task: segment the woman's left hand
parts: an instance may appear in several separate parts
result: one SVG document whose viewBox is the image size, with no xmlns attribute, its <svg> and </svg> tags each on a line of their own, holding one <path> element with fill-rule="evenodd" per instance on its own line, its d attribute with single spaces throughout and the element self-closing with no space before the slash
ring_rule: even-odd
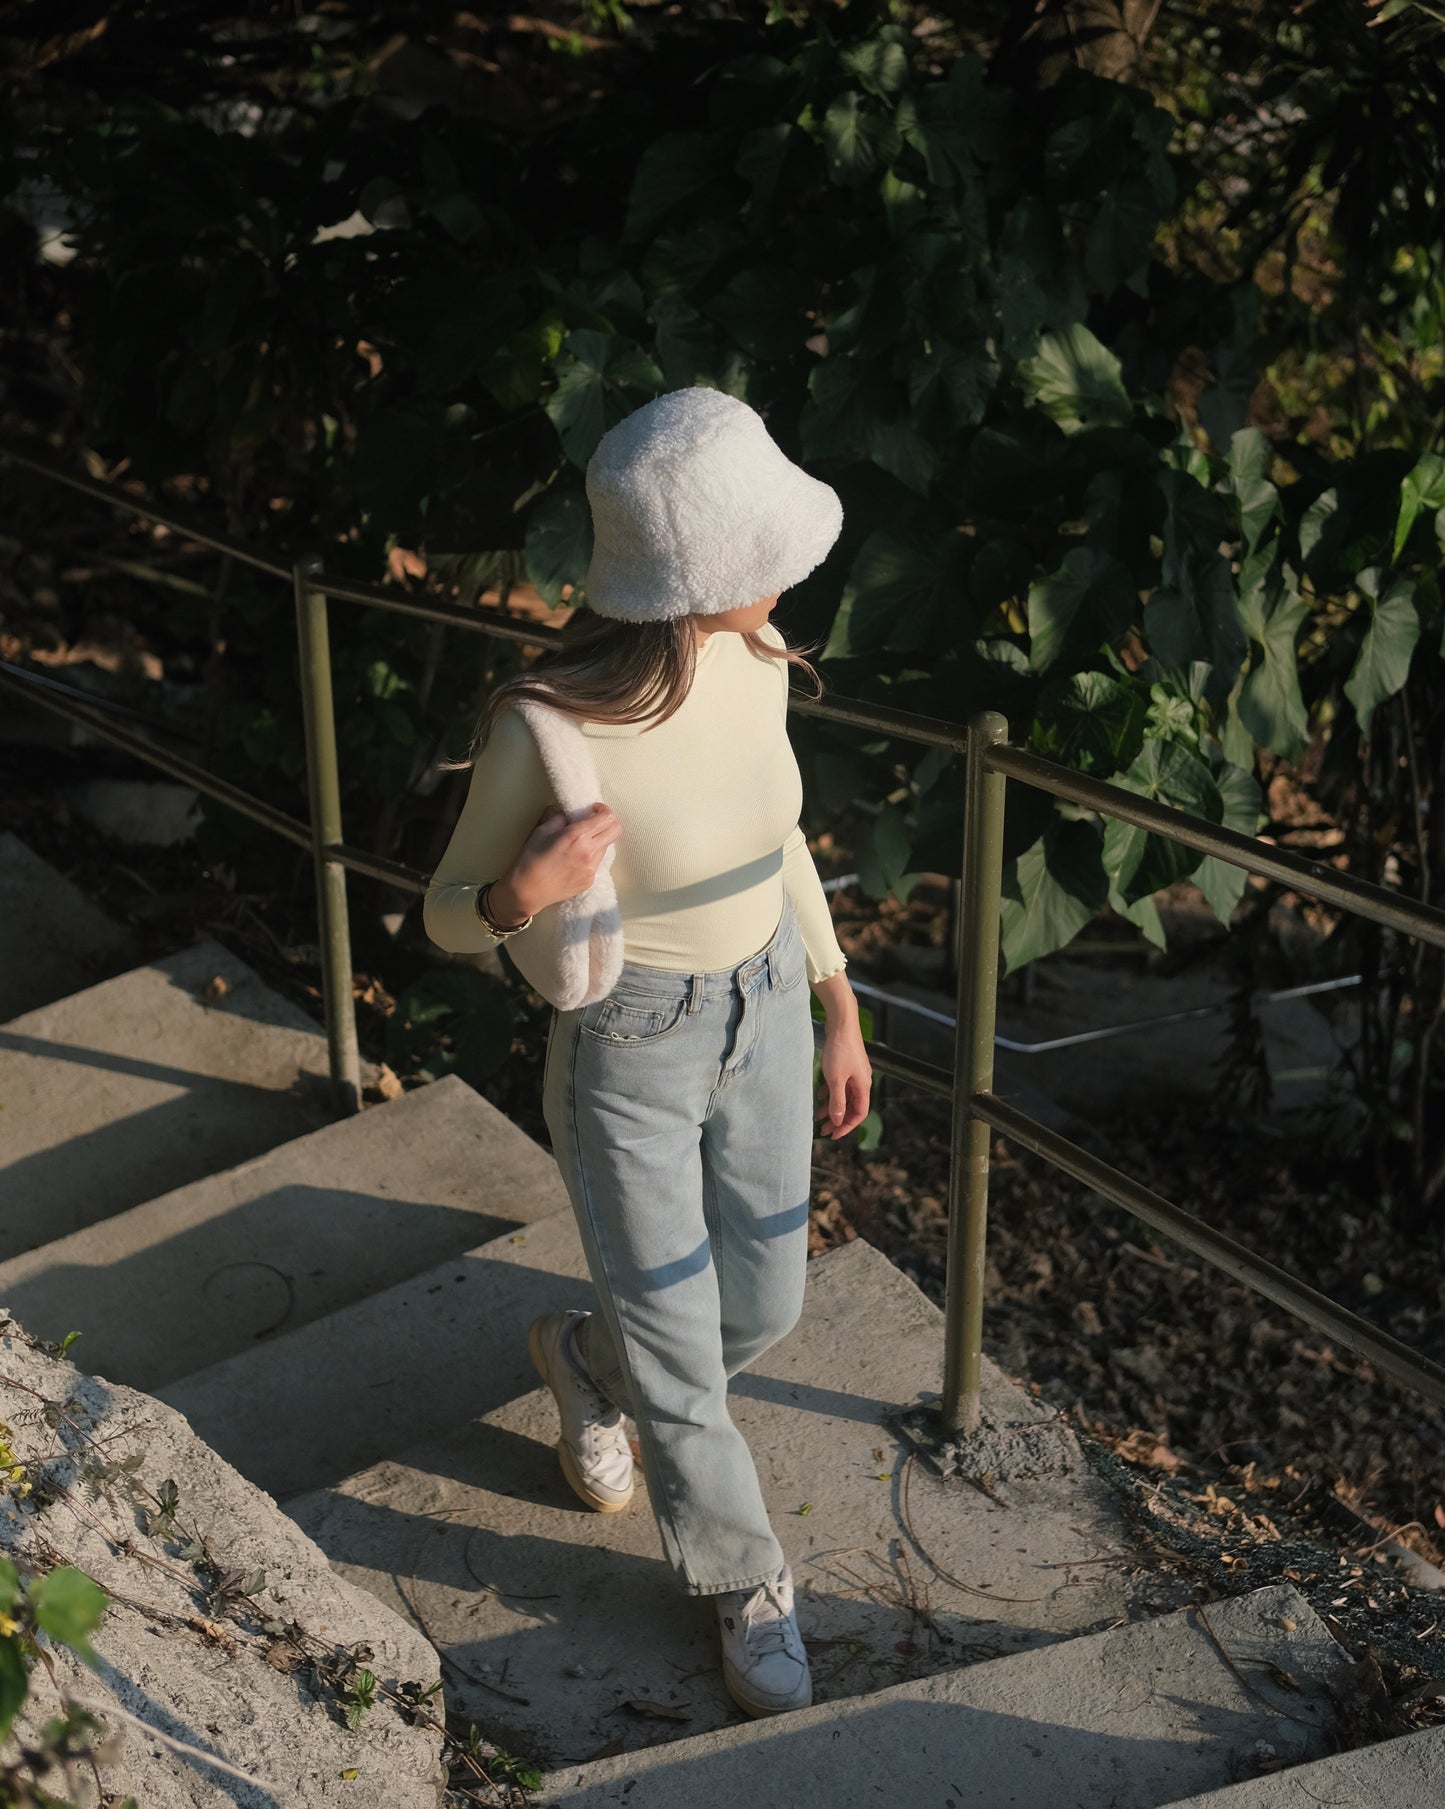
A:
<svg viewBox="0 0 1445 1809">
<path fill-rule="evenodd" d="M 817 1106 L 817 1116 L 824 1121 L 817 1134 L 838 1140 L 850 1133 L 867 1117 L 870 1107 L 872 1073 L 854 1004 L 852 1012 L 829 1013 L 821 1055 L 823 1102 Z"/>
</svg>

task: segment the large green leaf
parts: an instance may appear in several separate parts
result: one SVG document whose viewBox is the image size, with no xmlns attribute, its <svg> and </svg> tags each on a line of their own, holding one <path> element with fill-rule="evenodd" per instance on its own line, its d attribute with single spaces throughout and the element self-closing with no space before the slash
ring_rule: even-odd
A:
<svg viewBox="0 0 1445 1809">
<path fill-rule="evenodd" d="M 1137 683 L 1129 683 L 1097 671 L 1083 671 L 1049 686 L 1040 694 L 1032 740 L 1037 751 L 1079 773 L 1106 778 L 1131 765 L 1141 750 L 1147 707 Z"/>
<path fill-rule="evenodd" d="M 898 399 L 892 380 L 881 362 L 860 360 L 845 355 L 821 359 L 810 369 L 808 380 L 809 397 L 798 418 L 803 461 L 809 464 L 848 453 L 868 454 L 876 425 L 897 413 Z"/>
<path fill-rule="evenodd" d="M 741 216 L 705 214 L 698 218 L 685 211 L 675 225 L 665 228 L 644 244 L 639 253 L 639 275 L 646 293 L 692 292 L 695 286 L 707 282 L 721 262 L 748 255 L 749 236 Z"/>
<path fill-rule="evenodd" d="M 906 85 L 910 76 L 909 48 L 910 36 L 896 25 L 885 25 L 880 29 L 840 52 L 839 62 L 843 69 L 855 77 L 866 91 L 873 95 L 884 96 L 895 93 Z"/>
<path fill-rule="evenodd" d="M 971 181 L 975 166 L 969 143 L 967 126 L 956 89 L 948 83 L 932 83 L 899 97 L 896 118 L 901 137 L 923 157 L 930 182 L 943 188 Z"/>
<path fill-rule="evenodd" d="M 1101 863 L 1098 831 L 1086 822 L 1058 818 L 1040 839 L 1004 869 L 1000 923 L 1006 973 L 1065 946 L 1097 913 L 1107 897 L 1107 882 Z"/>
<path fill-rule="evenodd" d="M 651 357 L 626 336 L 580 328 L 568 334 L 556 359 L 557 384 L 544 405 L 570 461 L 578 467 L 585 467 L 605 431 L 663 389 L 663 374 Z"/>
<path fill-rule="evenodd" d="M 854 657 L 887 649 L 903 651 L 927 648 L 937 625 L 961 582 L 961 552 L 958 535 L 908 537 L 880 528 L 868 536 L 857 553 L 845 584 L 841 605 L 822 658 Z"/>
<path fill-rule="evenodd" d="M 429 1080 L 453 1073 L 475 1087 L 496 1073 L 507 1059 L 515 1031 L 506 990 L 496 978 L 469 968 L 442 968 L 425 973 L 401 993 L 387 1022 L 387 1057 L 395 1072 L 415 1072 Z"/>
<path fill-rule="evenodd" d="M 668 215 L 715 181 L 720 171 L 728 169 L 729 136 L 721 132 L 672 132 L 653 140 L 640 157 L 630 187 L 623 236 L 630 241 L 650 239 Z"/>
<path fill-rule="evenodd" d="M 794 145 L 803 142 L 802 135 L 794 125 L 784 120 L 753 128 L 742 136 L 734 168 L 750 185 L 749 230 L 755 235 L 766 226 L 785 164 Z"/>
<path fill-rule="evenodd" d="M 1219 555 L 1219 547 L 1228 530 L 1225 501 L 1190 471 L 1170 466 L 1157 471 L 1154 482 L 1166 501 L 1163 534 L 1162 581 L 1167 585 L 1175 583 L 1185 564 Z"/>
<path fill-rule="evenodd" d="M 98 1665 L 98 1658 L 89 1643 L 89 1635 L 99 1623 L 108 1602 L 108 1596 L 91 1577 L 73 1566 L 59 1565 L 31 1584 L 28 1593 L 38 1627 L 55 1639 L 69 1645 L 92 1669 Z"/>
<path fill-rule="evenodd" d="M 927 494 L 937 471 L 940 457 L 939 449 L 908 420 L 896 419 L 889 421 L 875 421 L 868 432 L 867 451 L 873 462 L 918 494 Z"/>
<path fill-rule="evenodd" d="M 978 346 L 992 356 L 982 307 L 979 262 L 986 254 L 985 243 L 972 243 L 967 235 L 957 232 L 915 231 L 900 245 L 892 266 L 892 279 L 903 298 L 910 326 L 921 341 L 924 356 L 939 338 L 961 345 Z"/>
<path fill-rule="evenodd" d="M 914 877 L 908 866 L 911 850 L 911 841 L 901 809 L 887 802 L 872 823 L 867 826 L 859 842 L 857 861 L 860 884 L 869 897 L 878 901 L 891 895 L 904 900 L 911 891 Z"/>
<path fill-rule="evenodd" d="M 1107 297 L 1123 283 L 1143 297 L 1148 295 L 1147 269 L 1159 220 L 1159 209 L 1152 186 L 1145 177 L 1126 175 L 1106 189 L 1089 230 L 1085 251 L 1085 267 L 1091 282 Z"/>
<path fill-rule="evenodd" d="M 1129 425 L 1133 411 L 1122 381 L 1120 361 L 1085 326 L 1075 323 L 1057 332 L 1043 332 L 1036 355 L 1019 362 L 1015 375 L 1026 396 L 1048 413 L 1067 434 L 1099 427 L 1123 427 Z"/>
<path fill-rule="evenodd" d="M 1257 747 L 1265 747 L 1288 758 L 1297 754 L 1307 742 L 1308 721 L 1299 681 L 1296 643 L 1299 630 L 1308 614 L 1308 605 L 1301 596 L 1293 572 L 1282 564 L 1251 561 L 1241 574 L 1239 600 L 1240 616 L 1251 642 L 1251 661 L 1236 703 L 1239 720 Z"/>
<path fill-rule="evenodd" d="M 1131 901 L 1125 898 L 1111 886 L 1108 895 L 1108 903 L 1116 914 L 1136 924 L 1150 943 L 1159 948 L 1164 948 L 1168 942 L 1154 895 L 1148 895 Z"/>
<path fill-rule="evenodd" d="M 1261 793 L 1254 774 L 1228 762 L 1213 774 L 1223 803 L 1222 825 L 1252 837 L 1260 826 Z M 1214 856 L 1206 856 L 1191 876 L 1226 929 L 1249 881 L 1245 869 Z"/>
<path fill-rule="evenodd" d="M 1392 555 L 1395 560 L 1399 559 L 1416 518 L 1422 510 L 1445 510 L 1445 458 L 1437 454 L 1424 454 L 1400 485 L 1400 506 L 1396 525 Z"/>
<path fill-rule="evenodd" d="M 1357 584 L 1369 602 L 1370 622 L 1344 690 L 1354 707 L 1362 733 L 1368 736 L 1373 712 L 1379 704 L 1403 689 L 1421 628 L 1414 583 L 1399 577 L 1384 581 L 1379 567 L 1370 567 L 1358 574 Z"/>
<path fill-rule="evenodd" d="M 591 557 L 593 536 L 590 511 L 584 493 L 568 489 L 543 495 L 528 513 L 524 554 L 528 579 L 551 608 L 563 602 L 563 586 L 581 587 Z"/>
<path fill-rule="evenodd" d="M 8 1740 L 15 1716 L 27 1696 L 29 1678 L 19 1640 L 14 1634 L 0 1635 L 0 1742 Z"/>
<path fill-rule="evenodd" d="M 786 109 L 789 95 L 797 87 L 798 75 L 783 59 L 764 53 L 749 52 L 729 58 L 722 63 L 709 90 L 708 124 L 715 128 L 739 128 L 777 119 Z"/>
<path fill-rule="evenodd" d="M 796 356 L 811 330 L 803 315 L 807 298 L 801 277 L 794 271 L 764 266 L 755 266 L 738 272 L 721 291 L 702 305 L 708 315 L 722 325 L 752 358 L 763 361 L 782 361 Z"/>
<path fill-rule="evenodd" d="M 1121 637 L 1132 622 L 1138 599 L 1127 569 L 1110 555 L 1091 547 L 1075 547 L 1066 554 L 1058 570 L 1030 587 L 1028 602 L 1031 665 L 1035 671 L 1044 672 L 1068 649 L 1086 654 Z"/>
<path fill-rule="evenodd" d="M 1248 645 L 1238 614 L 1234 582 L 1227 561 L 1216 552 L 1205 555 L 1192 554 L 1178 563 L 1174 585 L 1162 585 L 1150 598 L 1144 611 L 1144 625 L 1151 649 L 1165 665 L 1183 670 L 1196 661 L 1207 661 L 1211 667 L 1210 694 L 1221 706 L 1243 664 Z"/>
<path fill-rule="evenodd" d="M 1339 510 L 1339 498 L 1336 488 L 1329 488 L 1322 492 L 1304 512 L 1300 520 L 1299 535 L 1300 556 L 1311 576 L 1316 568 L 1316 555 L 1327 556 L 1329 533 L 1333 521 Z"/>
<path fill-rule="evenodd" d="M 1214 823 L 1222 821 L 1223 800 L 1207 765 L 1179 742 L 1149 739 L 1130 768 L 1112 782 L 1123 788 Z M 1104 832 L 1103 865 L 1116 890 L 1129 903 L 1149 895 L 1191 873 L 1202 858 L 1195 850 L 1116 818 L 1109 818 Z"/>
<path fill-rule="evenodd" d="M 964 123 L 971 148 L 982 161 L 1009 164 L 1009 154 L 1026 123 L 1026 110 L 1030 97 L 1019 95 L 990 81 L 987 67 L 980 56 L 969 50 L 954 60 L 949 67 L 945 83 L 955 93 L 958 115 Z"/>
<path fill-rule="evenodd" d="M 837 184 L 856 185 L 880 174 L 898 153 L 901 143 L 898 129 L 891 115 L 865 103 L 856 92 L 847 91 L 836 98 L 829 107 L 822 122 L 821 131 L 830 178 Z"/>
<path fill-rule="evenodd" d="M 903 400 L 882 360 L 866 360 L 844 355 L 822 359 L 809 376 L 810 399 L 803 407 L 799 422 L 803 459 L 807 464 L 848 452 L 860 453 L 911 489 L 926 495 L 936 474 L 941 452 L 903 413 Z"/>
<path fill-rule="evenodd" d="M 910 361 L 908 384 L 915 421 L 921 430 L 939 435 L 947 442 L 949 437 L 982 421 L 991 392 L 1000 373 L 997 361 L 982 342 L 966 349 L 941 338 L 930 339 L 923 355 Z"/>
<path fill-rule="evenodd" d="M 688 387 L 716 375 L 719 329 L 679 294 L 665 293 L 655 299 L 649 310 L 654 329 L 654 351 L 663 374 L 665 388 Z"/>
<path fill-rule="evenodd" d="M 566 332 L 559 311 L 549 307 L 538 319 L 484 344 L 476 365 L 481 381 L 503 409 L 510 413 L 536 404 L 551 373 L 553 363 Z"/>
<path fill-rule="evenodd" d="M 895 239 L 905 237 L 926 220 L 929 212 L 929 197 L 925 188 L 901 178 L 893 169 L 884 172 L 877 186 L 888 233 Z"/>
<path fill-rule="evenodd" d="M 1230 443 L 1228 487 L 1238 503 L 1241 531 L 1247 550 L 1253 553 L 1268 525 L 1282 516 L 1279 494 L 1268 475 L 1274 451 L 1267 438 L 1255 427 L 1235 432 Z"/>
<path fill-rule="evenodd" d="M 1187 470 L 1168 467 L 1156 473 L 1156 484 L 1165 499 L 1165 529 L 1160 585 L 1145 605 L 1145 629 L 1150 647 L 1162 665 L 1181 673 L 1197 662 L 1208 665 L 1208 694 L 1214 711 L 1221 711 L 1249 652 L 1235 601 L 1235 581 L 1219 545 L 1229 531 L 1224 500 Z"/>
</svg>

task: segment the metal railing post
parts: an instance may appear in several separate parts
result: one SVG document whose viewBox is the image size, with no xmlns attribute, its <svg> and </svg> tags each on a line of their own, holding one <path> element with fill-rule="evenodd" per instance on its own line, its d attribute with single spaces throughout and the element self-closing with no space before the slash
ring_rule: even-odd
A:
<svg viewBox="0 0 1445 1809">
<path fill-rule="evenodd" d="M 326 855 L 325 849 L 342 843 L 338 756 L 336 743 L 326 595 L 309 582 L 323 569 L 320 555 L 310 554 L 295 562 L 293 569 L 306 748 L 311 834 L 314 857 L 325 1020 L 335 1101 L 343 1115 L 356 1115 L 361 1109 L 360 1063 L 355 1016 L 345 863 Z"/>
<path fill-rule="evenodd" d="M 942 1418 L 944 1431 L 970 1434 L 979 1428 L 987 1207 L 991 1129 L 971 1108 L 975 1096 L 991 1092 L 993 1079 L 1005 778 L 984 765 L 989 748 L 1007 741 L 1008 725 L 1001 713 L 985 712 L 970 719 L 967 734 L 953 1096 Z"/>
</svg>

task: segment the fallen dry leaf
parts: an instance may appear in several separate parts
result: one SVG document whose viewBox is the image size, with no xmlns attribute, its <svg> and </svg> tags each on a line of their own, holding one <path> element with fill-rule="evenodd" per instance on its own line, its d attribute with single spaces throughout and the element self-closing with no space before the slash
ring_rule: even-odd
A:
<svg viewBox="0 0 1445 1809">
<path fill-rule="evenodd" d="M 392 1100 L 400 1097 L 405 1090 L 400 1080 L 384 1061 L 379 1066 L 379 1070 L 374 1089 L 384 1100 Z"/>
<path fill-rule="evenodd" d="M 641 1698 L 628 1699 L 623 1706 L 631 1711 L 648 1718 L 675 1721 L 687 1721 L 690 1717 L 687 1708 L 663 1704 Z"/>
</svg>

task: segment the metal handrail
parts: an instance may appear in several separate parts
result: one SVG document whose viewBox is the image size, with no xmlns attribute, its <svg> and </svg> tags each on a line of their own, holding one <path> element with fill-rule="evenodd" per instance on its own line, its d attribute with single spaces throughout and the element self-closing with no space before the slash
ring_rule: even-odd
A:
<svg viewBox="0 0 1445 1809">
<path fill-rule="evenodd" d="M 290 581 L 291 565 L 267 558 L 240 542 L 217 531 L 184 521 L 163 508 L 130 496 L 116 484 L 83 476 L 69 470 L 58 460 L 12 444 L 0 445 L 0 455 L 23 467 L 110 505 L 165 526 L 189 539 L 275 577 Z"/>
<path fill-rule="evenodd" d="M 880 1042 L 868 1044 L 872 1066 L 953 1101 L 942 1419 L 946 1430 L 967 1435 L 980 1425 L 986 1228 L 991 1130 L 1023 1144 L 1083 1183 L 1438 1404 L 1445 1404 L 1445 1369 L 993 1094 L 1005 780 L 1010 778 L 1293 887 L 1397 931 L 1445 948 L 1445 913 L 1267 843 L 1067 769 L 1008 743 L 1007 721 L 995 711 L 975 715 L 965 727 L 860 699 L 810 698 L 793 691 L 788 707 L 809 715 L 960 753 L 965 757 L 961 924 L 970 932 L 958 960 L 954 1058 L 948 1069 Z M 0 445 L 0 456 L 293 584 L 306 732 L 310 821 L 306 825 L 69 697 L 61 698 L 21 668 L 0 660 L 0 689 L 23 695 L 314 852 L 323 974 L 323 1001 L 333 1082 L 341 1111 L 355 1113 L 361 1104 L 345 883 L 348 869 L 424 894 L 428 875 L 345 844 L 341 836 L 340 787 L 330 670 L 327 598 L 382 608 L 530 645 L 560 645 L 560 630 L 324 574 L 318 554 L 281 565 L 222 535 L 203 530 L 99 480 L 78 477 L 35 453 Z"/>
</svg>

